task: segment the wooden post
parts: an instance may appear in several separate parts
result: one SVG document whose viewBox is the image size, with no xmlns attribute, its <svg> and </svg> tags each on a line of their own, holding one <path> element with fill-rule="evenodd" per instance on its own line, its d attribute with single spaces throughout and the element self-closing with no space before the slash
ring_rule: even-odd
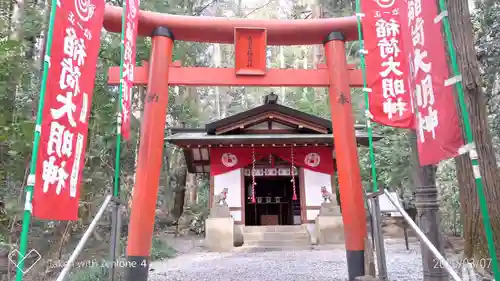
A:
<svg viewBox="0 0 500 281">
<path fill-rule="evenodd" d="M 169 66 L 172 59 L 173 41 L 173 34 L 167 27 L 156 27 L 152 34 L 152 48 L 149 66 L 149 75 L 144 114 L 141 129 L 136 178 L 136 184 L 133 190 L 133 197 L 129 228 L 127 251 L 127 281 L 147 281 L 148 276 L 150 252 L 152 244 L 156 204 L 162 161 L 164 142 L 164 133 L 168 103 L 168 81 L 167 81 Z"/>
<path fill-rule="evenodd" d="M 334 147 L 338 148 L 336 152 L 336 158 L 338 173 L 343 222 L 344 224 L 345 240 L 349 280 L 353 280 L 359 276 L 364 276 L 364 239 L 367 233 L 366 226 L 366 213 L 364 205 L 364 193 L 362 188 L 354 123 L 353 119 L 348 69 L 345 53 L 345 42 L 344 35 L 339 32 L 331 32 L 327 37 L 324 43 L 326 60 L 328 68 L 330 84 L 329 89 L 330 102 L 334 140 Z"/>
</svg>

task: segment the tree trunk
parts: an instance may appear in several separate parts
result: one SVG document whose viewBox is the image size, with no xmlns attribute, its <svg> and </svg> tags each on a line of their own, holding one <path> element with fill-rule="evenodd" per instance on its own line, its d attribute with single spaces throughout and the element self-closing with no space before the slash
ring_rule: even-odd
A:
<svg viewBox="0 0 500 281">
<path fill-rule="evenodd" d="M 197 185 L 196 174 L 192 173 L 187 173 L 186 180 L 186 191 L 188 192 L 187 201 L 188 205 L 194 204 L 196 203 L 197 187 L 196 189 Z"/>
<path fill-rule="evenodd" d="M 12 22 L 11 26 L 12 32 L 10 36 L 10 40 L 21 41 L 23 38 L 23 24 L 25 16 L 25 4 L 24 0 L 16 0 L 18 1 L 14 1 L 14 3 L 12 15 Z"/>
<path fill-rule="evenodd" d="M 481 88 L 479 66 L 474 47 L 473 32 L 467 0 L 448 0 L 448 9 L 454 44 L 464 87 L 464 93 L 477 151 L 479 156 L 480 168 L 483 181 L 497 250 L 500 245 L 500 184 L 491 137 L 488 130 L 487 117 L 484 94 Z M 476 259 L 489 257 L 482 220 L 472 168 L 468 154 L 456 158 L 457 176 L 460 188 L 460 200 L 462 207 L 464 223 L 465 253 L 466 257 Z"/>
<path fill-rule="evenodd" d="M 322 62 L 323 58 L 323 46 L 321 45 L 314 45 L 313 48 L 313 59 L 312 57 L 313 64 L 312 68 L 317 68 L 320 63 Z M 322 17 L 322 4 L 320 0 L 315 0 L 312 9 L 312 18 L 317 19 L 318 19 Z M 314 105 L 318 101 L 322 100 L 324 97 L 325 89 L 323 88 L 316 87 L 312 90 L 314 90 L 315 95 Z"/>
<path fill-rule="evenodd" d="M 37 83 L 34 89 L 40 89 L 41 83 L 41 77 L 43 76 L 45 57 L 46 48 L 46 44 L 50 14 L 51 7 L 52 3 L 48 1 L 46 4 L 45 1 L 40 1 L 37 8 L 43 9 L 43 15 L 42 30 L 40 36 L 39 43 L 40 41 L 37 57 L 34 61 L 35 68 L 40 70 L 35 72 L 35 76 L 38 76 L 38 78 L 33 78 Z M 36 109 L 37 103 L 33 102 L 33 118 L 36 118 Z"/>
<path fill-rule="evenodd" d="M 173 206 L 171 210 L 170 209 L 170 213 L 176 221 L 182 216 L 184 208 L 186 188 L 187 173 L 187 169 L 185 159 L 182 151 L 178 151 L 173 157 L 176 164 L 175 166 L 171 167 L 169 175 L 169 188 L 173 191 L 174 195 Z"/>
<path fill-rule="evenodd" d="M 8 83 L 5 83 L 7 89 L 5 93 L 5 96 L 1 102 L 1 106 L 0 111 L 2 116 L 5 120 L 4 123 L 9 125 L 16 122 L 15 118 L 16 112 L 15 104 L 18 93 L 22 87 L 22 75 L 19 76 L 13 77 L 13 79 L 9 81 L 4 81 Z M 24 0 L 11 1 L 10 26 L 10 30 L 9 39 L 20 43 L 16 46 L 19 47 L 12 51 L 20 52 L 24 49 L 21 47 L 23 43 L 23 23 L 25 19 L 25 4 Z"/>
</svg>

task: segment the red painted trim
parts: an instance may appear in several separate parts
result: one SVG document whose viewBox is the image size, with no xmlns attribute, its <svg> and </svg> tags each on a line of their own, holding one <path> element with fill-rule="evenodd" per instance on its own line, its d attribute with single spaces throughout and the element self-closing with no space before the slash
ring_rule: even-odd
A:
<svg viewBox="0 0 500 281">
<path fill-rule="evenodd" d="M 245 179 L 244 168 L 241 168 L 240 171 L 240 175 L 241 195 L 241 219 L 241 224 L 245 225 L 246 219 L 246 213 L 245 215 L 246 207 L 246 196 Z"/>
<path fill-rule="evenodd" d="M 257 28 L 236 27 L 234 30 L 235 68 L 235 75 L 265 75 L 267 70 L 266 63 L 267 31 L 265 28 Z M 249 57 L 253 58 L 249 61 Z"/>
<path fill-rule="evenodd" d="M 168 77 L 168 83 L 172 86 L 261 86 L 306 87 L 328 87 L 330 84 L 328 76 L 328 70 L 323 68 L 315 69 L 268 69 L 266 76 L 235 76 L 233 68 L 184 67 L 179 67 L 171 66 Z M 146 85 L 148 80 L 148 70 L 146 66 L 134 68 L 134 85 Z M 363 87 L 361 70 L 349 69 L 348 80 L 351 87 Z M 108 84 L 113 85 L 118 85 L 120 77 L 120 67 L 110 67 L 108 71 Z"/>
<path fill-rule="evenodd" d="M 333 40 L 325 43 L 325 57 L 328 64 L 328 69 L 330 74 L 331 86 L 329 87 L 331 115 L 335 147 L 340 147 L 336 151 L 336 160 L 342 164 L 338 166 L 338 172 L 344 227 L 346 249 L 349 251 L 357 251 L 364 250 L 364 239 L 366 235 L 366 214 L 364 206 L 364 198 L 361 181 L 353 116 L 350 89 L 348 82 L 348 70 L 345 53 L 345 42 L 340 40 Z"/>
<path fill-rule="evenodd" d="M 198 42 L 221 43 L 230 44 L 234 44 L 234 30 L 236 27 L 257 28 L 265 28 L 267 31 L 267 45 L 307 45 L 322 44 L 327 34 L 333 31 L 343 32 L 347 40 L 357 40 L 357 22 L 355 16 L 339 18 L 308 19 L 306 20 L 259 20 L 235 18 L 183 16 L 173 15 L 144 11 L 139 11 L 139 16 L 138 36 L 150 36 L 155 27 L 162 26 L 167 26 L 173 33 L 176 40 Z M 121 33 L 121 26 L 122 8 L 109 5 L 107 5 L 105 10 L 104 21 L 104 26 L 107 31 Z"/>
<path fill-rule="evenodd" d="M 305 184 L 305 177 L 304 168 L 299 168 L 299 189 L 300 195 L 301 219 L 302 222 L 306 221 L 307 217 L 306 206 Z"/>
<path fill-rule="evenodd" d="M 141 127 L 140 145 L 138 155 L 138 161 L 135 188 L 133 190 L 133 197 L 128 236 L 127 256 L 142 256 L 146 257 L 150 256 L 159 181 L 163 158 L 165 118 L 167 114 L 168 102 L 168 81 L 157 77 L 163 77 L 168 76 L 169 66 L 172 56 L 173 42 L 170 38 L 158 36 L 152 39 L 151 61 L 149 72 L 152 74 L 148 82 L 147 95 L 157 95 L 158 98 L 145 103 L 144 115 Z"/>
</svg>

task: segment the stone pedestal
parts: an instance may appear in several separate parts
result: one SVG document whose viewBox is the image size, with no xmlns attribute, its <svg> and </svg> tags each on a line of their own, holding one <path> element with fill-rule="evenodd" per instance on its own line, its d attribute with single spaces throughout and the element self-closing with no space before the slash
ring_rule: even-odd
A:
<svg viewBox="0 0 500 281">
<path fill-rule="evenodd" d="M 205 245 L 209 251 L 223 252 L 230 251 L 234 248 L 234 220 L 230 217 L 225 218 L 207 218 L 205 226 Z"/>
<path fill-rule="evenodd" d="M 322 204 L 320 209 L 319 216 L 341 216 L 340 207 L 334 202 L 330 203 L 324 203 Z"/>
<path fill-rule="evenodd" d="M 206 221 L 205 226 L 205 245 L 208 250 L 212 251 L 223 252 L 232 250 L 234 246 L 235 236 L 235 226 L 234 221 L 230 213 L 229 207 L 225 206 L 217 205 L 210 210 L 210 214 Z"/>
<path fill-rule="evenodd" d="M 243 245 L 244 243 L 244 238 L 243 234 L 242 227 L 241 225 L 236 225 L 235 223 L 234 228 L 234 245 L 235 247 L 239 247 Z"/>
<path fill-rule="evenodd" d="M 372 276 L 366 275 L 364 276 L 355 277 L 357 278 L 354 280 L 359 281 L 378 281 L 380 280 Z"/>
<path fill-rule="evenodd" d="M 321 207 L 320 212 L 315 221 L 316 226 L 317 242 L 319 244 L 333 244 L 340 243 L 344 242 L 344 231 L 342 218 L 340 212 L 340 208 L 337 204 L 333 203 L 323 203 Z"/>
<path fill-rule="evenodd" d="M 209 217 L 214 218 L 229 218 L 231 217 L 230 210 L 228 206 L 218 205 L 214 205 L 210 210 L 210 212 Z"/>
</svg>

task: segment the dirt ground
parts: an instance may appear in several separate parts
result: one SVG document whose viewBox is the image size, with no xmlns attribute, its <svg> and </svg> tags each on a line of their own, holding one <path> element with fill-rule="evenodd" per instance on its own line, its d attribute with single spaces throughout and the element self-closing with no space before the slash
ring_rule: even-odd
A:
<svg viewBox="0 0 500 281">
<path fill-rule="evenodd" d="M 166 244 L 175 249 L 175 250 L 178 255 L 190 253 L 203 250 L 203 242 L 204 238 L 202 236 L 194 235 L 185 235 L 176 237 L 172 234 L 162 234 L 160 237 Z"/>
<path fill-rule="evenodd" d="M 443 233 L 443 241 L 447 258 L 453 258 L 451 259 L 461 260 L 463 257 L 464 245 L 464 241 L 462 237 L 447 235 Z M 396 218 L 387 218 L 383 220 L 383 225 L 382 229 L 385 240 L 389 239 L 393 239 L 404 240 L 404 232 L 403 223 L 402 219 Z M 407 229 L 407 233 L 409 241 L 414 241 L 418 242 L 418 238 L 415 232 L 408 226 Z"/>
</svg>

